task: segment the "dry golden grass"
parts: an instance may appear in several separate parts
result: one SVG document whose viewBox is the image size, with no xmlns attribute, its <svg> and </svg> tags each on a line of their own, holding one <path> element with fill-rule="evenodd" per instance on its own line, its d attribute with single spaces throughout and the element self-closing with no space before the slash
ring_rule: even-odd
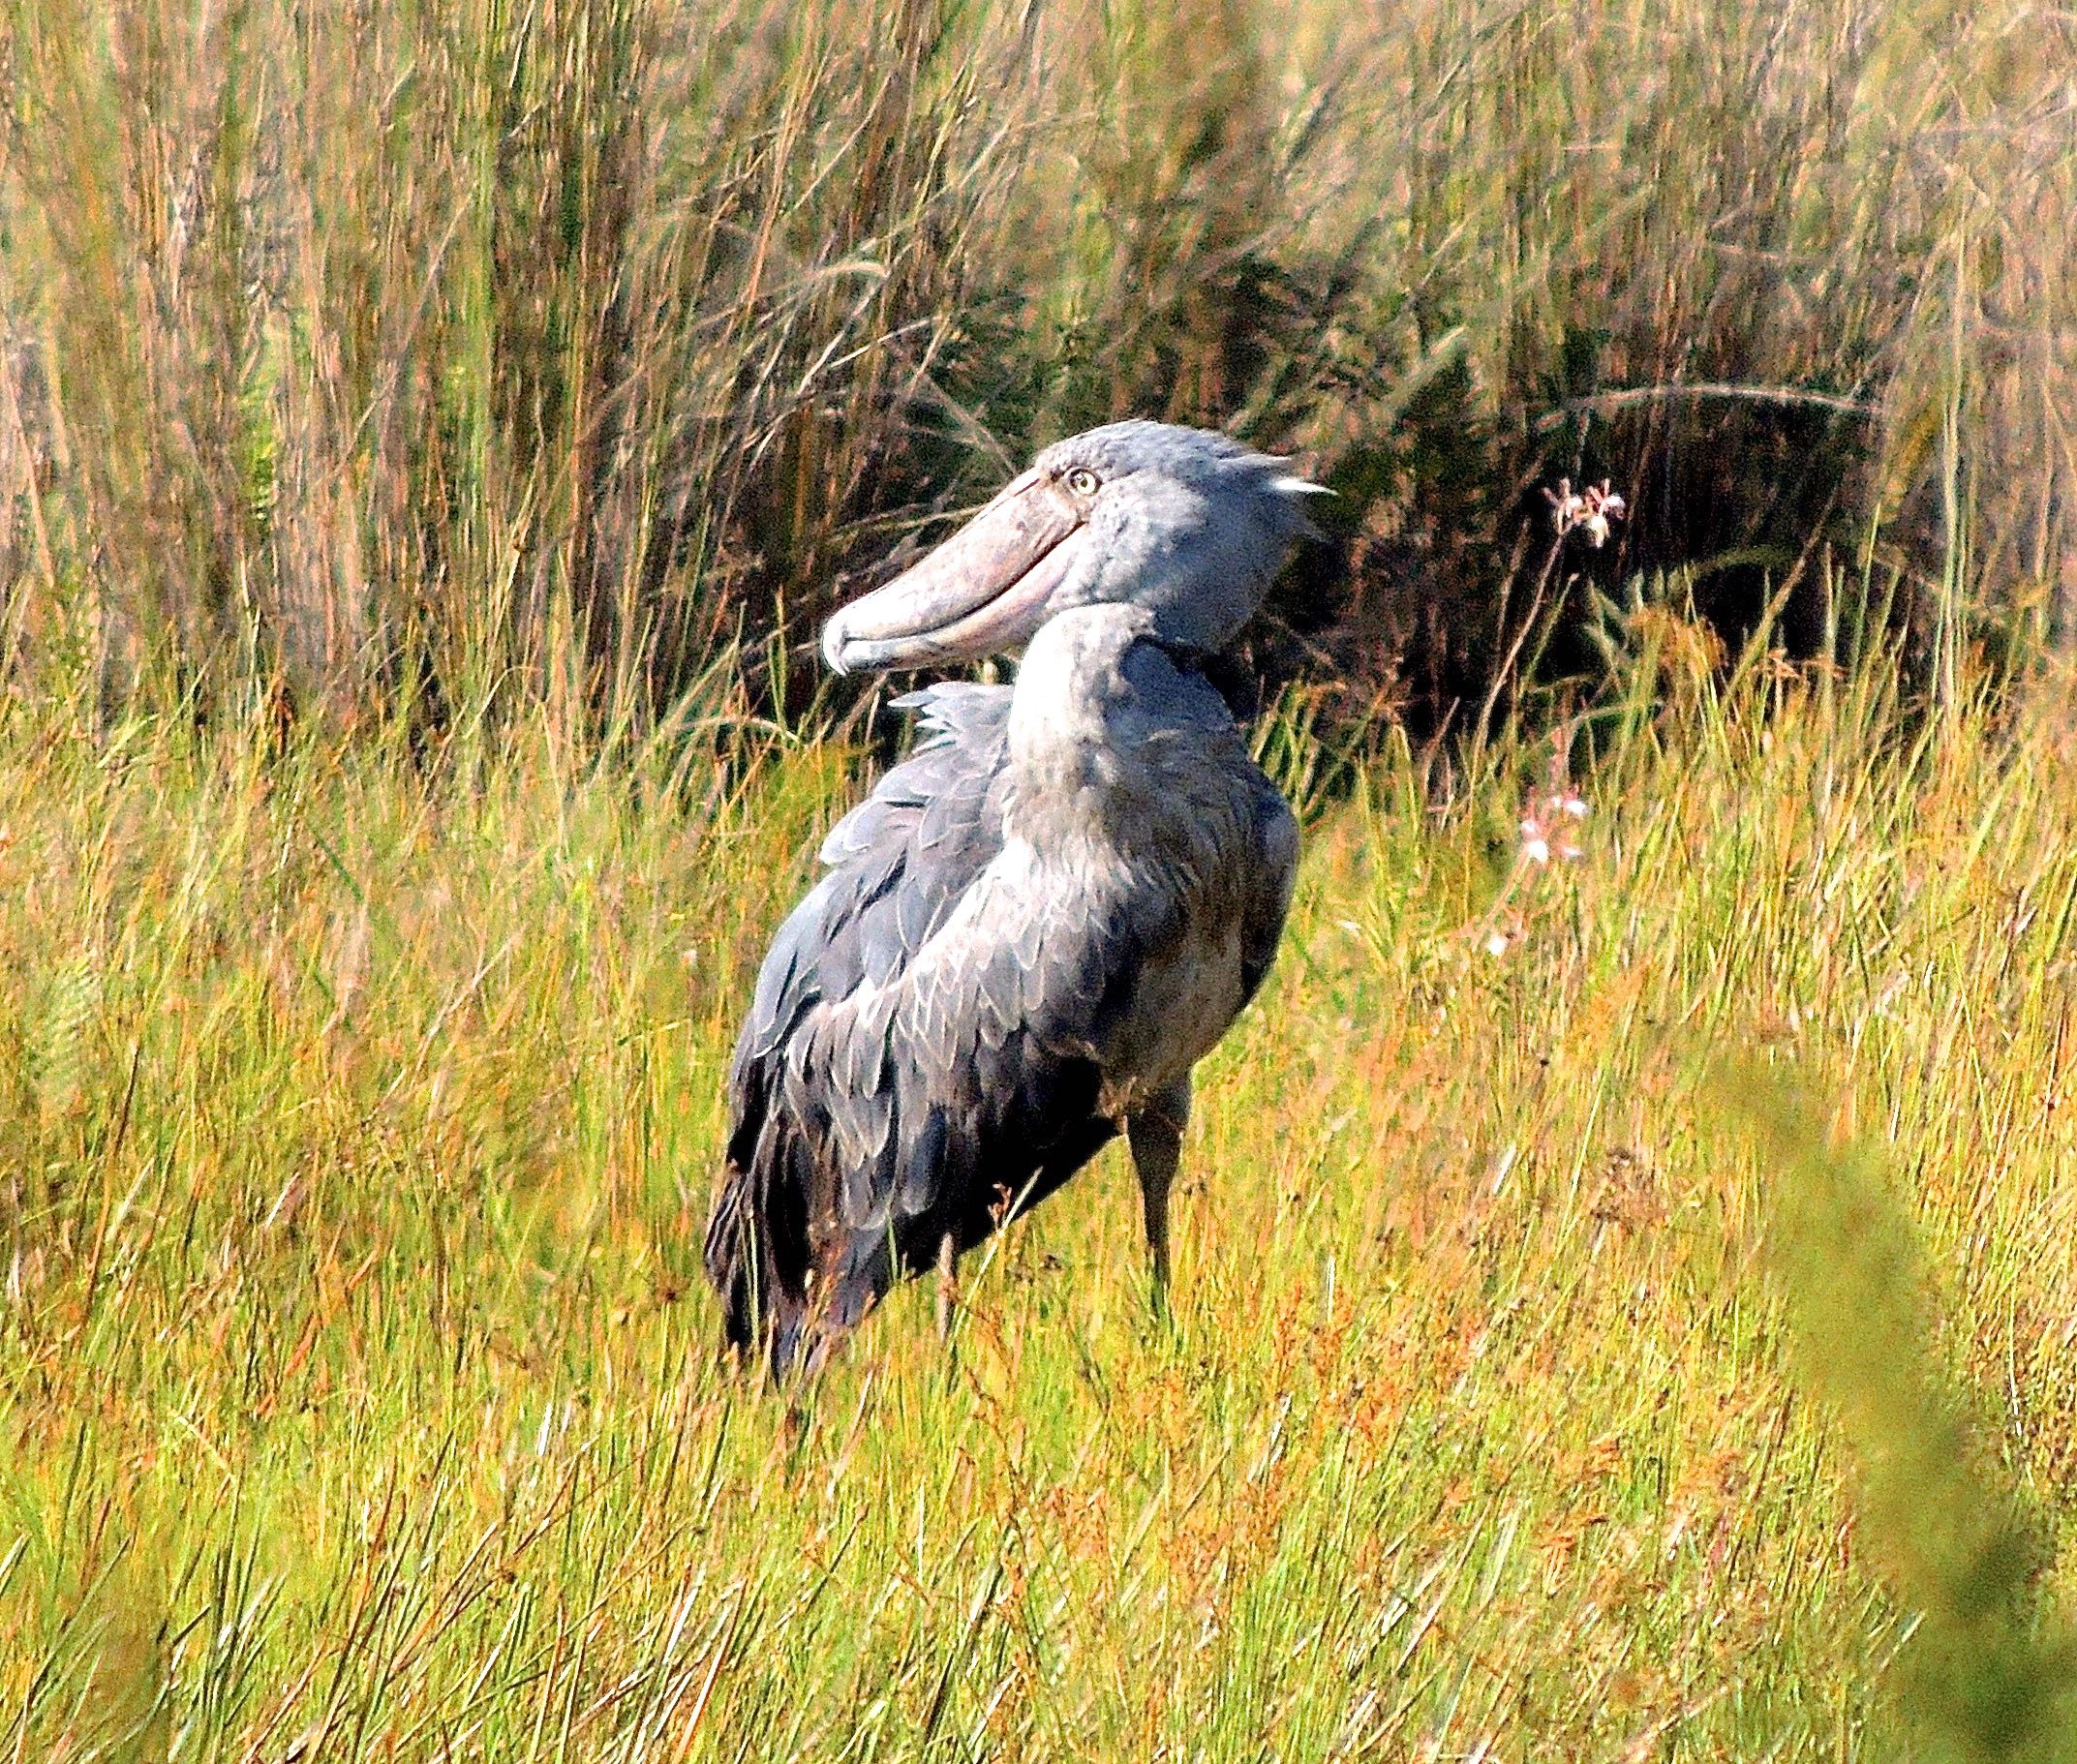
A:
<svg viewBox="0 0 2077 1764">
<path fill-rule="evenodd" d="M 2077 903 L 2077 747 L 2059 705 L 2000 721 L 1972 703 L 1900 734 L 1885 668 L 1807 678 L 1756 664 L 1723 697 L 1709 673 L 1641 661 L 1573 739 L 1573 777 L 1592 799 L 1581 861 L 1541 868 L 1515 859 L 1514 822 L 1549 749 L 1503 738 L 1448 796 L 1402 751 L 1314 825 L 1298 912 L 1273 984 L 1206 1070 L 1180 1202 L 1174 1324 L 1150 1327 L 1127 1175 L 1107 1160 L 998 1243 L 944 1356 L 915 1289 L 885 1306 L 799 1410 L 716 1369 L 713 1304 L 691 1270 L 718 1143 L 722 1062 L 752 965 L 845 781 L 839 752 L 806 745 L 735 783 L 666 745 L 602 766 L 537 719 L 495 746 L 413 758 L 406 743 L 305 744 L 138 715 L 100 734 L 15 715 L 0 746 L 7 1284 L 0 1417 L 0 1720 L 18 1757 L 304 1757 L 1226 1756 L 2053 1757 L 2067 1657 L 2026 1640 L 2071 1595 L 2066 1491 L 2077 1461 L 2068 927 Z M 1733 1056 L 1794 1075 L 1808 1103 L 1758 1106 L 1722 1075 Z M 1784 1368 L 1783 1290 L 1823 1402 L 1798 1396 Z M 1768 1218 L 1787 1205 L 1782 1288 L 1766 1283 Z M 1859 1522 L 1842 1469 L 1872 1467 Z"/>
</svg>

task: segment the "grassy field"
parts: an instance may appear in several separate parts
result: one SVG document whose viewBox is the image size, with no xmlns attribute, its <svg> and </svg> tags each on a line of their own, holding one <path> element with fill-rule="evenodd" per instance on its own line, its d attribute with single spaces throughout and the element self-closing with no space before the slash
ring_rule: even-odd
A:
<svg viewBox="0 0 2077 1764">
<path fill-rule="evenodd" d="M 830 1758 L 2077 1759 L 2077 1121 L 2069 1098 L 2077 872 L 2077 184 L 2070 13 L 2015 0 L 1256 3 L 1251 0 L 424 0 L 4 1 L 0 38 L 0 1757 L 16 1764 Z M 1274 704 L 1260 742 L 1308 818 L 1300 899 L 1272 983 L 1200 1075 L 1168 1323 L 1150 1319 L 1130 1176 L 1110 1155 L 973 1267 L 951 1352 L 907 1290 L 794 1402 L 721 1376 L 696 1254 L 722 1132 L 722 1071 L 755 961 L 878 739 L 820 679 L 811 627 L 889 554 L 1063 432 L 1125 412 L 1221 425 L 1333 483 L 1333 546 L 1302 559 L 1242 660 Z M 1606 550 L 1553 547 L 1546 489 L 1611 476 L 1631 510 Z"/>
<path fill-rule="evenodd" d="M 1760 660 L 1725 684 L 1702 632 L 1656 613 L 1619 690 L 1571 729 L 1566 779 L 1589 798 L 1576 860 L 1519 857 L 1517 817 L 1553 787 L 1553 747 L 1497 740 L 1446 781 L 1399 751 L 1314 819 L 1298 911 L 1273 983 L 1206 1069 L 1188 1151 L 1173 1323 L 1149 1323 L 1129 1174 L 1108 1155 L 978 1269 L 949 1355 L 919 1286 L 884 1307 L 798 1408 L 718 1372 L 695 1251 L 719 1138 L 722 1063 L 750 968 L 852 775 L 840 749 L 798 744 L 736 778 L 656 748 L 604 763 L 535 729 L 436 755 L 139 715 L 103 732 L 12 713 L 0 749 L 0 1031 L 9 1255 L 0 1425 L 0 1732 L 27 1758 L 1463 1757 L 2067 1757 L 2033 1720 L 2068 1665 L 2034 1599 L 2072 1601 L 2069 1490 L 2077 1460 L 2070 920 L 2077 907 L 2077 735 L 2057 689 L 1909 724 L 1876 669 L 1796 675 Z M 1810 1350 L 1794 1382 L 1780 1293 Z M 1959 1379 L 1982 1420 L 1957 1447 Z"/>
</svg>

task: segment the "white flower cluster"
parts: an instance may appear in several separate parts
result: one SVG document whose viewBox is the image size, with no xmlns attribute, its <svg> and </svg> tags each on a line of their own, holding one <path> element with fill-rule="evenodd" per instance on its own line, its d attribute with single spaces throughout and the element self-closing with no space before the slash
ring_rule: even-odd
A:
<svg viewBox="0 0 2077 1764">
<path fill-rule="evenodd" d="M 1588 805 L 1578 796 L 1568 791 L 1553 794 L 1530 806 L 1519 824 L 1521 857 L 1533 865 L 1547 866 L 1555 856 L 1563 862 L 1577 862 L 1585 854 L 1574 834 L 1589 812 Z"/>
<path fill-rule="evenodd" d="M 1544 494 L 1552 505 L 1555 529 L 1560 537 L 1576 529 L 1584 532 L 1593 546 L 1600 548 L 1608 539 L 1611 522 L 1625 518 L 1628 504 L 1622 496 L 1611 491 L 1608 479 L 1575 493 L 1568 476 L 1560 479 L 1556 491 L 1545 488 Z"/>
</svg>

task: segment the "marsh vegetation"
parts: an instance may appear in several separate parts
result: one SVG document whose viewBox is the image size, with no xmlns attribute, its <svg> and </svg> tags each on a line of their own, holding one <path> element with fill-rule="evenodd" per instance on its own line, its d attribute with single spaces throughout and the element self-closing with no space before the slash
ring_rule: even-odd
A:
<svg viewBox="0 0 2077 1764">
<path fill-rule="evenodd" d="M 2063 655 L 2077 620 L 2077 197 L 2068 17 L 2015 5 L 1292 8 L 449 0 L 403 7 L 14 3 L 0 43 L 0 1737 L 18 1759 L 986 1757 L 2067 1757 L 2077 1427 L 2070 927 L 2077 910 L 2077 741 Z M 1126 411 L 1216 424 L 1301 456 L 1343 493 L 1335 544 L 1300 566 L 1236 668 L 1264 703 L 1257 746 L 1306 814 L 1308 855 L 1283 959 L 1202 1077 L 1168 1323 L 1150 1323 L 1130 1175 L 1109 1160 L 995 1243 L 942 1353 L 923 1291 L 897 1293 L 797 1406 L 720 1376 L 697 1250 L 722 1129 L 721 1071 L 757 956 L 858 781 L 865 715 L 821 690 L 806 638 L 821 612 L 1046 439 Z M 1545 487 L 1613 481 L 1631 511 L 1601 550 L 1553 536 Z M 1574 858 L 1522 835 L 1558 795 Z"/>
</svg>

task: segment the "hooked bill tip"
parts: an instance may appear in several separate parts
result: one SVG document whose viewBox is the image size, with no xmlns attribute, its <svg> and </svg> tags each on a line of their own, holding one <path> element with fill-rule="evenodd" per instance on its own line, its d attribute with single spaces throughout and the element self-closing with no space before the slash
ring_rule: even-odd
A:
<svg viewBox="0 0 2077 1764">
<path fill-rule="evenodd" d="M 842 626 L 842 615 L 840 613 L 831 617 L 824 624 L 820 647 L 825 663 L 832 672 L 840 677 L 848 673 L 843 656 L 844 632 Z"/>
</svg>

